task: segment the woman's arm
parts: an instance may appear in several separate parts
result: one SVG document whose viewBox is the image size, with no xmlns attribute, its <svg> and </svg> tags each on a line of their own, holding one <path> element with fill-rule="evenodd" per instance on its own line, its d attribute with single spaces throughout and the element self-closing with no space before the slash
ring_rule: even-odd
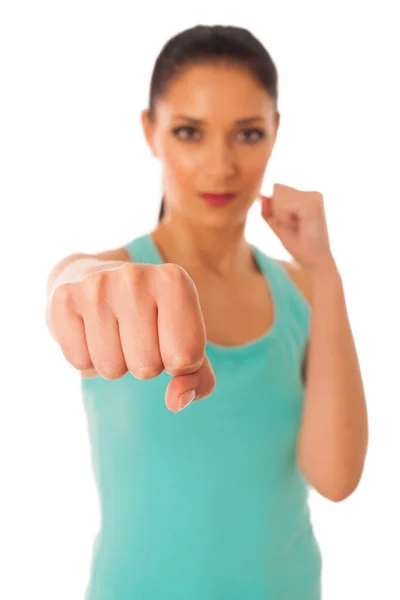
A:
<svg viewBox="0 0 400 600">
<path fill-rule="evenodd" d="M 299 286 L 312 307 L 306 367 L 306 388 L 302 422 L 298 436 L 297 449 L 298 464 L 304 476 L 317 491 L 332 501 L 341 501 L 350 495 L 357 487 L 362 475 L 368 444 L 368 422 L 365 395 L 355 346 L 348 317 L 342 280 L 336 267 L 309 277 L 304 271 L 300 270 Z"/>
</svg>

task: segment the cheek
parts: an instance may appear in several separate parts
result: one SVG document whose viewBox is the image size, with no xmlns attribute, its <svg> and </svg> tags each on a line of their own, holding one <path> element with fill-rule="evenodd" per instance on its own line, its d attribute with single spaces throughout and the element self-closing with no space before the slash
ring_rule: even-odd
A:
<svg viewBox="0 0 400 600">
<path fill-rule="evenodd" d="M 257 186 L 261 184 L 264 177 L 265 172 L 268 160 L 268 158 L 263 155 L 258 155 L 254 154 L 249 161 L 247 158 L 242 163 L 241 174 L 241 178 L 250 186 Z"/>
<path fill-rule="evenodd" d="M 178 146 L 176 143 L 169 143 L 164 145 L 162 156 L 162 162 L 165 176 L 170 180 L 174 180 L 176 184 L 183 185 L 189 181 L 193 181 L 193 176 L 197 170 L 199 165 L 199 159 L 198 154 Z"/>
</svg>

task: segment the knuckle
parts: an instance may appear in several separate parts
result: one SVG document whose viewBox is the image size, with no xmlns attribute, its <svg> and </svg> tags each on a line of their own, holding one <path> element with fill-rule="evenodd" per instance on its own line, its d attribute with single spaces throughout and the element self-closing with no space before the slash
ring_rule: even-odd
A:
<svg viewBox="0 0 400 600">
<path fill-rule="evenodd" d="M 147 269 L 146 268 L 147 265 L 145 265 L 134 263 L 130 263 L 126 262 L 112 272 L 122 280 L 127 282 L 136 281 L 141 281 L 145 277 Z"/>
<path fill-rule="evenodd" d="M 198 370 L 202 365 L 204 361 L 204 356 L 199 357 L 199 353 L 191 351 L 173 356 L 167 360 L 166 368 L 168 371 L 172 371 L 176 374 L 184 374 Z"/>
<path fill-rule="evenodd" d="M 140 302 L 145 298 L 150 296 L 149 285 L 149 272 L 148 265 L 129 265 L 128 268 L 122 266 L 121 276 L 119 277 L 116 294 L 113 297 L 115 298 L 116 306 L 121 306 L 121 301 L 122 299 L 125 307 L 127 298 L 135 305 Z"/>
<path fill-rule="evenodd" d="M 69 283 L 63 283 L 57 287 L 53 294 L 51 301 L 52 306 L 57 306 L 55 307 L 63 309 L 67 309 L 71 306 L 72 292 L 72 285 Z"/>
<path fill-rule="evenodd" d="M 143 380 L 151 379 L 156 377 L 160 375 L 164 369 L 164 367 L 161 363 L 157 365 L 155 364 L 153 365 L 141 366 L 133 367 L 129 369 L 132 374 L 138 379 Z"/>
<path fill-rule="evenodd" d="M 94 367 L 90 359 L 88 358 L 83 357 L 79 356 L 74 356 L 73 358 L 68 361 L 73 367 L 79 371 L 83 371 Z"/>
<path fill-rule="evenodd" d="M 132 277 L 136 277 L 138 272 L 141 270 L 137 268 L 139 266 L 138 265 L 134 263 L 126 262 L 121 265 L 116 269 L 113 272 L 114 274 L 123 280 L 128 279 L 129 281 Z"/>
<path fill-rule="evenodd" d="M 89 354 L 86 347 L 76 343 L 70 344 L 66 341 L 65 337 L 61 336 L 59 343 L 61 349 L 67 362 L 72 365 L 75 369 L 80 370 L 84 370 L 93 367 Z"/>
<path fill-rule="evenodd" d="M 129 293 L 136 295 L 138 291 L 143 289 L 145 282 L 147 278 L 147 270 L 142 268 L 141 269 L 142 265 L 138 265 L 127 263 L 116 270 L 115 274 L 118 278 L 119 283 L 123 286 L 124 290 L 128 290 Z"/>
<path fill-rule="evenodd" d="M 101 374 L 103 378 L 110 380 L 118 379 L 127 373 L 127 368 L 125 364 L 120 362 L 110 361 L 102 361 L 96 366 L 96 370 Z"/>
<path fill-rule="evenodd" d="M 107 272 L 103 272 L 99 272 L 91 273 L 79 281 L 79 286 L 83 293 L 84 298 L 89 301 L 96 304 L 101 304 L 106 296 L 106 289 L 105 285 L 107 280 Z"/>
<path fill-rule="evenodd" d="M 188 276 L 187 272 L 181 266 L 174 263 L 167 263 L 163 265 L 162 264 L 159 270 L 160 277 L 165 281 L 172 282 L 181 282 L 187 280 Z"/>
</svg>

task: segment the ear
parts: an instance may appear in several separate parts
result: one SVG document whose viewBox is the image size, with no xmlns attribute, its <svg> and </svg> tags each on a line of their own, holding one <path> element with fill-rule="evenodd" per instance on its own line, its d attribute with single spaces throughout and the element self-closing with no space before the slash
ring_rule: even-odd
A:
<svg viewBox="0 0 400 600">
<path fill-rule="evenodd" d="M 154 157 L 158 157 L 158 152 L 157 154 L 154 137 L 154 122 L 150 120 L 148 109 L 146 109 L 141 111 L 141 121 L 145 137 L 148 144 L 150 148 L 151 152 Z"/>
</svg>

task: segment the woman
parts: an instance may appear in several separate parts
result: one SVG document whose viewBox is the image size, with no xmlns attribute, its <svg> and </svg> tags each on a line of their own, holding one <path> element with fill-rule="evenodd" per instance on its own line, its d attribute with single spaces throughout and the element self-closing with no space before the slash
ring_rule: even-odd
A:
<svg viewBox="0 0 400 600">
<path fill-rule="evenodd" d="M 48 325 L 70 363 L 82 372 L 82 388 L 101 503 L 102 528 L 96 539 L 87 600 L 158 599 L 189 600 L 316 600 L 321 598 L 321 552 L 313 531 L 308 504 L 308 485 L 334 502 L 346 498 L 359 484 L 367 449 L 367 418 L 363 386 L 347 314 L 341 278 L 330 248 L 321 194 L 276 184 L 271 198 L 262 197 L 262 216 L 296 261 L 297 265 L 269 257 L 243 238 L 248 210 L 257 198 L 278 131 L 277 72 L 268 52 L 249 32 L 241 28 L 198 26 L 178 34 L 165 45 L 154 66 L 148 108 L 141 117 L 148 145 L 162 164 L 165 194 L 157 228 L 120 248 L 93 256 L 75 254 L 57 264 L 49 278 Z"/>
</svg>

